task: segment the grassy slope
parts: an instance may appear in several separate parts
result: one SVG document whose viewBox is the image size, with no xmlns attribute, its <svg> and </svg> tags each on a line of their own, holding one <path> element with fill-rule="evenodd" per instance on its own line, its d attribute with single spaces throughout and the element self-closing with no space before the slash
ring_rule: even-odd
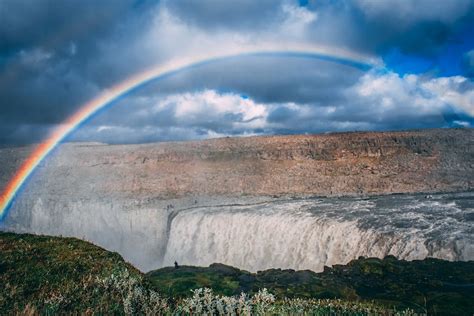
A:
<svg viewBox="0 0 474 316">
<path fill-rule="evenodd" d="M 431 312 L 458 315 L 472 315 L 474 311 L 474 263 L 452 263 L 433 259 L 409 263 L 390 258 L 384 260 L 372 259 L 356 260 L 345 266 L 337 266 L 320 274 L 309 271 L 298 271 L 273 269 L 254 274 L 223 265 L 215 264 L 208 268 L 186 267 L 161 269 L 144 275 L 127 263 L 118 255 L 78 239 L 6 233 L 0 233 L 0 314 L 11 314 L 35 311 L 41 314 L 69 313 L 78 314 L 87 313 L 112 314 L 153 314 L 164 310 L 171 312 L 174 307 L 187 304 L 178 298 L 190 295 L 190 289 L 205 287 L 212 288 L 216 294 L 235 295 L 242 291 L 253 293 L 265 287 L 280 300 L 277 304 L 288 304 L 281 300 L 286 297 L 319 298 L 341 298 L 347 300 L 375 300 L 382 302 L 421 309 L 426 305 Z M 156 292 L 167 294 L 175 299 L 161 299 Z"/>
<path fill-rule="evenodd" d="M 261 288 L 267 288 L 278 297 L 333 298 L 356 300 L 372 300 L 401 308 L 409 307 L 421 312 L 427 309 L 430 314 L 472 315 L 474 311 L 474 262 L 450 262 L 434 259 L 410 262 L 397 260 L 391 256 L 383 260 L 370 258 L 354 260 L 347 265 L 328 268 L 322 273 L 316 273 L 309 271 L 298 271 L 273 269 L 255 273 L 251 273 L 215 263 L 208 268 L 189 267 L 165 268 L 148 273 L 147 277 L 157 288 L 174 296 L 188 296 L 190 288 L 208 287 L 221 294 L 232 295 L 245 291 L 251 293 Z"/>
<path fill-rule="evenodd" d="M 140 278 L 141 274 L 138 270 L 128 264 L 116 253 L 109 252 L 92 244 L 73 238 L 64 238 L 28 235 L 24 234 L 0 233 L 0 298 L 0 311 L 20 312 L 30 308 L 42 313 L 54 313 L 59 310 L 63 312 L 84 312 L 91 308 L 96 311 L 123 311 L 122 300 L 118 291 L 110 291 L 98 284 L 98 280 L 103 280 L 119 271 L 128 271 L 130 275 Z"/>
</svg>

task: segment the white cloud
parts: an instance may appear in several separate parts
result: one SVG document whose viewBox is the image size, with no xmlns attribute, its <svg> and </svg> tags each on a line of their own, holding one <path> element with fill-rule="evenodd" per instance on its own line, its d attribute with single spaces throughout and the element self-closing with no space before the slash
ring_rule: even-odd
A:
<svg viewBox="0 0 474 316">
<path fill-rule="evenodd" d="M 285 16 L 284 21 L 280 27 L 279 35 L 284 34 L 287 36 L 291 35 L 291 37 L 296 38 L 300 38 L 306 36 L 307 29 L 312 23 L 316 21 L 318 16 L 317 13 L 318 12 L 310 11 L 306 8 L 287 3 L 282 6 L 282 10 Z"/>
<path fill-rule="evenodd" d="M 316 133 L 329 131 L 401 129 L 407 128 L 448 126 L 452 124 L 469 127 L 471 123 L 473 99 L 472 83 L 460 76 L 436 78 L 432 78 L 416 75 L 401 76 L 395 73 L 371 71 L 362 76 L 354 85 L 345 88 L 340 91 L 346 98 L 334 102 L 330 101 L 323 103 L 298 103 L 294 102 L 272 103 L 262 103 L 233 92 L 221 92 L 211 89 L 160 96 L 136 96 L 124 101 L 124 107 L 111 112 L 96 123 L 95 128 L 91 126 L 81 129 L 75 137 L 79 140 L 97 140 L 103 142 L 142 142 L 162 140 L 179 140 L 200 139 L 230 136 L 289 133 Z M 446 120 L 445 114 L 452 111 L 466 114 Z M 135 122 L 134 126 L 128 122 Z"/>
<path fill-rule="evenodd" d="M 451 105 L 473 117 L 474 117 L 474 84 L 464 77 L 460 76 L 454 76 L 450 77 L 445 77 L 435 78 L 421 83 L 421 87 L 432 94 L 433 97 L 443 103 Z M 467 88 L 462 86 L 467 84 Z"/>
<path fill-rule="evenodd" d="M 268 23 L 256 28 L 218 28 L 210 30 L 177 16 L 175 11 L 171 10 L 168 3 L 164 2 L 154 13 L 153 21 L 148 28 L 139 37 L 129 44 L 129 50 L 136 60 L 148 60 L 148 64 L 158 64 L 165 61 L 191 55 L 202 55 L 210 52 L 214 54 L 221 53 L 228 53 L 240 50 L 244 47 L 257 47 L 261 48 L 268 44 L 273 47 L 287 43 L 304 43 L 309 44 L 307 41 L 308 31 L 313 22 L 317 21 L 318 13 L 299 6 L 294 1 L 283 1 L 284 3 L 280 5 Z M 118 49 L 113 44 L 109 47 L 104 47 L 108 52 L 103 55 L 108 55 Z M 332 45 L 324 45 L 331 49 Z"/>
<path fill-rule="evenodd" d="M 267 106 L 263 104 L 259 104 L 248 98 L 232 93 L 226 93 L 220 94 L 213 90 L 198 91 L 200 92 L 178 94 L 169 96 L 155 106 L 155 110 L 161 111 L 166 108 L 174 107 L 176 119 L 184 123 L 199 122 L 206 122 L 214 120 L 223 120 L 227 115 L 235 118 L 232 123 L 235 127 L 243 130 L 248 129 L 263 128 L 265 125 L 265 119 L 268 114 Z"/>
<path fill-rule="evenodd" d="M 461 76 L 430 78 L 412 74 L 401 76 L 392 72 L 381 73 L 375 72 L 369 72 L 361 78 L 359 83 L 354 87 L 355 93 L 359 98 L 359 102 L 365 102 L 367 106 L 372 108 L 372 112 L 382 120 L 389 115 L 396 115 L 403 114 L 408 116 L 441 115 L 449 107 L 453 108 L 470 116 L 474 116 L 474 95 L 473 84 L 465 78 Z"/>
<path fill-rule="evenodd" d="M 465 121 L 460 121 L 456 120 L 452 122 L 460 126 L 466 127 L 470 127 L 470 123 Z"/>
<path fill-rule="evenodd" d="M 113 129 L 113 126 L 108 126 L 102 125 L 104 126 L 100 126 L 97 128 L 97 132 L 100 132 L 98 133 L 105 131 L 107 131 Z"/>
<path fill-rule="evenodd" d="M 19 52 L 20 61 L 21 59 L 22 64 L 33 67 L 39 66 L 41 64 L 45 62 L 53 57 L 53 54 L 41 48 L 35 48 L 33 49 L 28 51 L 22 50 Z"/>
</svg>

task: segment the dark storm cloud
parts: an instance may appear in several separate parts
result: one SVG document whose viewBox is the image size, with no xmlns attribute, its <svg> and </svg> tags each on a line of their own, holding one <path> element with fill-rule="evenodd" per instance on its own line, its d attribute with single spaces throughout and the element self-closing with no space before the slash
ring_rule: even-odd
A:
<svg viewBox="0 0 474 316">
<path fill-rule="evenodd" d="M 158 1 L 116 0 L 103 0 L 99 1 L 89 0 L 65 0 L 61 1 L 51 0 L 26 0 L 22 1 L 10 0 L 1 0 L 0 5 L 0 36 L 2 36 L 1 49 L 11 49 L 42 45 L 51 45 L 56 41 L 87 39 L 91 35 L 95 37 L 106 34 L 119 23 L 127 19 L 130 15 L 141 14 L 150 9 Z"/>
<path fill-rule="evenodd" d="M 37 142 L 85 102 L 116 83 L 153 65 L 197 51 L 216 51 L 223 47 L 234 47 L 244 43 L 292 41 L 335 46 L 379 56 L 395 48 L 409 54 L 433 56 L 473 21 L 473 1 L 456 0 L 450 1 L 364 1 L 309 1 L 304 7 L 294 0 L 234 1 L 228 2 L 213 0 L 192 1 L 72 0 L 5 0 L 0 2 L 0 143 L 20 143 Z M 446 121 L 459 121 L 460 125 L 470 123 L 473 86 L 461 80 L 437 81 L 433 78 L 397 77 L 394 73 L 365 75 L 359 70 L 333 63 L 314 60 L 246 57 L 208 65 L 178 74 L 141 90 L 95 118 L 77 132 L 71 139 L 111 142 L 133 142 L 201 138 L 228 135 L 317 132 L 331 130 L 375 129 L 446 126 Z M 472 76 L 472 50 L 465 53 L 462 61 L 466 76 Z M 379 94 L 381 87 L 371 89 L 370 82 L 385 81 L 393 88 Z M 177 112 L 181 101 L 201 110 L 185 114 Z M 431 106 L 434 110 L 409 107 L 411 99 Z M 450 106 L 455 107 L 456 116 L 443 116 L 443 111 Z M 218 108 L 219 102 L 236 106 L 237 110 Z M 443 100 L 443 94 L 436 94 L 436 89 L 457 97 Z M 243 110 L 248 105 L 251 109 L 261 114 L 252 114 Z M 412 92 L 422 90 L 428 98 Z M 387 101 L 385 108 L 378 106 Z"/>
<path fill-rule="evenodd" d="M 278 0 L 263 0 L 259 1 L 249 0 L 231 1 L 209 0 L 196 1 L 192 0 L 169 0 L 164 2 L 170 12 L 180 18 L 183 22 L 196 25 L 205 28 L 214 28 L 237 29 L 239 30 L 251 28 L 266 28 L 276 23 L 281 19 L 282 1 Z"/>
<path fill-rule="evenodd" d="M 431 1 L 427 0 L 387 1 L 356 0 L 352 1 L 326 1 L 310 1 L 309 8 L 318 14 L 318 18 L 313 24 L 307 36 L 315 41 L 346 46 L 363 51 L 382 54 L 393 49 L 397 49 L 409 54 L 432 56 L 444 45 L 452 41 L 458 32 L 470 27 L 474 14 L 474 1 L 468 0 L 440 1 Z"/>
<path fill-rule="evenodd" d="M 57 124 L 75 111 L 79 105 L 97 94 L 101 90 L 100 81 L 92 74 L 96 68 L 94 60 L 100 50 L 101 43 L 105 43 L 119 32 L 121 27 L 137 25 L 136 20 L 146 15 L 146 8 L 151 6 L 147 3 L 139 3 L 130 0 L 104 1 L 55 1 L 51 0 L 31 1 L 7 1 L 0 1 L 0 87 L 1 121 L 3 125 L 1 138 L 6 142 L 23 142 L 38 141 Z M 117 79 L 109 77 L 109 83 Z"/>
<path fill-rule="evenodd" d="M 389 1 L 355 0 L 351 1 L 343 0 L 323 0 L 321 1 L 310 1 L 304 8 L 317 14 L 317 18 L 310 26 L 305 35 L 318 42 L 324 42 L 330 44 L 340 44 L 371 52 L 379 52 L 395 47 L 400 48 L 403 52 L 425 54 L 431 54 L 449 40 L 451 36 L 464 27 L 468 26 L 474 15 L 474 1 L 470 0 L 437 1 L 425 0 Z M 246 0 L 227 2 L 212 0 L 193 1 L 189 0 L 178 0 L 176 1 L 165 1 L 164 4 L 169 10 L 183 21 L 204 28 L 212 28 L 231 29 L 240 31 L 252 28 L 262 31 L 273 31 L 275 25 L 285 20 L 285 7 L 296 5 L 298 1 L 256 1 Z"/>
<path fill-rule="evenodd" d="M 362 20 L 358 25 L 360 29 L 361 41 L 365 37 L 365 44 L 374 50 L 387 49 L 398 47 L 403 51 L 409 53 L 432 54 L 444 44 L 451 40 L 451 36 L 468 24 L 473 17 L 474 11 L 474 2 L 470 0 L 436 1 L 421 0 L 395 1 L 378 1 L 360 0 L 355 2 L 355 9 Z"/>
<path fill-rule="evenodd" d="M 337 101 L 340 96 L 337 92 L 355 83 L 363 73 L 359 70 L 345 65 L 313 59 L 272 57 L 241 57 L 229 61 L 216 63 L 180 73 L 139 92 L 144 95 L 155 93 L 178 93 L 188 91 L 207 89 L 216 89 L 222 91 L 235 91 L 252 97 L 255 101 L 264 103 L 287 102 L 307 103 L 317 101 L 324 104 L 333 101 Z"/>
</svg>

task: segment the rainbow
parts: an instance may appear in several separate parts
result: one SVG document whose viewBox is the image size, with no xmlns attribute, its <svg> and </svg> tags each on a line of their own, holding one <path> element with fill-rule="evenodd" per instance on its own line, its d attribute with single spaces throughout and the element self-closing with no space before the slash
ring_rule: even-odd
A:
<svg viewBox="0 0 474 316">
<path fill-rule="evenodd" d="M 9 181 L 0 196 L 0 222 L 4 219 L 7 213 L 19 191 L 35 169 L 51 152 L 56 146 L 76 129 L 100 110 L 113 103 L 113 101 L 135 90 L 152 81 L 161 79 L 184 70 L 190 69 L 210 63 L 216 62 L 238 57 L 249 56 L 266 56 L 312 58 L 334 62 L 363 70 L 367 70 L 382 64 L 378 60 L 351 52 L 338 49 L 319 46 L 295 45 L 285 45 L 279 44 L 275 46 L 266 44 L 262 46 L 241 47 L 234 49 L 230 52 L 219 52 L 199 54 L 174 60 L 137 74 L 105 91 L 96 98 L 81 106 L 79 110 L 64 122 L 43 142 L 35 148 Z"/>
</svg>

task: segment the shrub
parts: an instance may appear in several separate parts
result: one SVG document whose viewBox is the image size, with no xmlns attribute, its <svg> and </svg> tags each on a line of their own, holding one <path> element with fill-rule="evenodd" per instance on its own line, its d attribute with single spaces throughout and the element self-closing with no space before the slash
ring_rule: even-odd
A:
<svg viewBox="0 0 474 316">
<path fill-rule="evenodd" d="M 98 278 L 97 283 L 103 287 L 108 293 L 117 293 L 122 298 L 123 310 L 126 315 L 159 315 L 170 314 L 171 310 L 167 299 L 163 298 L 155 291 L 144 286 L 142 278 L 131 276 L 127 269 L 123 269 L 105 278 Z"/>
<path fill-rule="evenodd" d="M 361 315 L 379 315 L 408 316 L 417 315 L 411 310 L 405 310 L 401 311 L 391 310 L 372 303 L 335 300 L 301 299 L 286 299 L 279 301 L 276 300 L 273 294 L 269 293 L 266 289 L 262 289 L 252 296 L 243 293 L 239 296 L 226 296 L 214 295 L 212 290 L 207 288 L 201 288 L 192 291 L 192 297 L 179 301 L 173 314 L 184 315 L 290 315 Z"/>
</svg>

